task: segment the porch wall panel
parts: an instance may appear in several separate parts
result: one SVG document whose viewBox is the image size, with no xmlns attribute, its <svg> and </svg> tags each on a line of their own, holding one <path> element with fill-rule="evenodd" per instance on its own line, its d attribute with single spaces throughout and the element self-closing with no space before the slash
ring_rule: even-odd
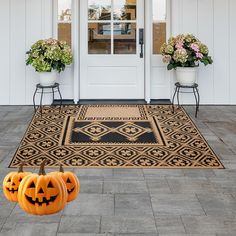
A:
<svg viewBox="0 0 236 236">
<path fill-rule="evenodd" d="M 214 59 L 214 11 L 213 13 L 214 0 L 198 0 L 198 10 L 199 14 L 198 19 L 198 26 L 197 24 L 198 30 L 198 37 L 207 45 L 208 45 L 210 53 Z M 205 67 L 206 66 L 202 65 L 201 64 L 198 76 L 198 81 L 201 91 L 201 102 L 204 103 L 208 103 L 213 104 L 214 102 L 214 65 Z"/>
<path fill-rule="evenodd" d="M 230 52 L 229 27 L 230 23 L 229 12 L 229 0 L 214 0 L 214 102 L 217 104 L 230 104 L 230 77 L 229 75 L 230 69 L 229 65 L 230 61 Z"/>
<path fill-rule="evenodd" d="M 10 58 L 9 54 L 10 46 L 10 1 L 1 1 L 0 4 L 0 27 L 1 31 L 0 38 L 0 50 L 1 54 L 0 59 L 0 66 L 1 70 L 0 81 L 0 105 L 10 104 Z"/>
<path fill-rule="evenodd" d="M 236 37 L 236 14 L 235 16 L 236 8 L 236 1 L 232 0 L 176 0 L 172 2 L 172 6 L 179 7 L 178 11 L 181 14 L 172 14 L 172 22 L 176 22 L 172 26 L 172 31 L 174 35 L 181 33 L 193 33 L 209 46 L 210 54 L 213 56 L 214 64 L 206 67 L 201 65 L 198 74 L 198 82 L 200 87 L 201 101 L 204 104 L 236 104 L 236 95 L 235 90 L 236 84 L 234 68 L 236 61 L 235 57 L 236 49 L 235 43 Z M 188 104 L 194 103 L 193 96 L 185 94 L 181 96 L 181 101 Z"/>
<path fill-rule="evenodd" d="M 229 13 L 229 19 L 230 23 L 229 30 L 230 31 L 229 33 L 230 41 L 229 39 L 230 44 L 229 53 L 230 53 L 229 57 L 229 65 L 230 69 L 229 73 L 230 79 L 230 104 L 236 104 L 236 75 L 235 71 L 236 63 L 236 1 L 234 0 L 230 0 L 229 5 L 230 12 Z"/>
<path fill-rule="evenodd" d="M 52 0 L 10 0 L 8 1 L 0 1 L 0 29 L 1 27 L 0 48 L 1 54 L 0 61 L 1 69 L 0 84 L 1 82 L 0 91 L 0 105 L 19 105 L 32 104 L 32 98 L 35 86 L 38 82 L 38 77 L 33 68 L 25 66 L 26 52 L 35 41 L 42 38 L 52 37 L 52 27 L 53 29 L 52 20 Z"/>
<path fill-rule="evenodd" d="M 180 32 L 185 34 L 190 33 L 196 35 L 198 35 L 198 1 L 194 0 L 181 0 L 181 2 L 180 7 L 183 8 L 179 11 L 181 11 L 180 28 Z M 187 94 L 182 94 L 180 98 L 181 99 L 181 103 L 185 103 L 186 101 L 189 103 L 194 103 L 194 98 L 191 94 L 185 93 Z"/>
<path fill-rule="evenodd" d="M 182 10 L 182 23 L 183 33 L 189 33 L 189 32 L 195 35 L 199 34 L 198 33 L 198 0 L 182 0 L 182 4 L 181 5 L 183 9 Z M 205 0 L 207 1 L 209 0 Z"/>
<path fill-rule="evenodd" d="M 25 104 L 26 80 L 25 55 L 26 31 L 26 1 L 24 0 L 18 1 L 20 0 L 11 0 L 10 3 L 10 103 L 15 105 L 20 104 Z"/>
<path fill-rule="evenodd" d="M 25 51 L 29 50 L 31 45 L 36 41 L 41 38 L 42 38 L 42 19 L 41 21 L 42 13 L 42 1 L 34 0 L 26 0 L 26 34 Z M 28 66 L 26 68 L 26 104 L 32 104 L 32 99 L 35 88 L 36 83 L 38 82 L 38 78 L 37 75 L 32 67 Z"/>
</svg>

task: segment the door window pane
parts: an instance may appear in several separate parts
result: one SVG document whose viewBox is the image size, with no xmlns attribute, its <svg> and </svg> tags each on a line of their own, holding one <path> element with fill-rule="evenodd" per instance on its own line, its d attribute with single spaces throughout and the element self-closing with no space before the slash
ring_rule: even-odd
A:
<svg viewBox="0 0 236 236">
<path fill-rule="evenodd" d="M 88 26 L 88 53 L 91 54 L 110 54 L 111 52 L 111 24 L 107 23 L 89 23 Z"/>
<path fill-rule="evenodd" d="M 88 0 L 88 54 L 136 54 L 136 0 Z"/>
<path fill-rule="evenodd" d="M 88 19 L 91 20 L 111 20 L 111 0 L 88 0 Z"/>
<path fill-rule="evenodd" d="M 166 24 L 167 18 L 167 0 L 153 0 L 153 54 L 160 54 L 160 49 L 162 44 L 166 42 L 166 28 L 167 22 Z"/>
<path fill-rule="evenodd" d="M 136 20 L 136 0 L 114 0 L 114 20 Z"/>
<path fill-rule="evenodd" d="M 71 14 L 71 0 L 58 0 L 58 40 L 62 41 L 66 41 L 71 47 L 71 21 L 72 23 Z"/>
<path fill-rule="evenodd" d="M 115 23 L 114 26 L 114 54 L 136 54 L 136 23 Z"/>
</svg>

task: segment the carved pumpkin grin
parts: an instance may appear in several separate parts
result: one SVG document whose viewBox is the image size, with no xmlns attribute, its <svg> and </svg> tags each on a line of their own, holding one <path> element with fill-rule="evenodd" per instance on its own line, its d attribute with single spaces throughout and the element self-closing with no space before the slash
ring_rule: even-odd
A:
<svg viewBox="0 0 236 236">
<path fill-rule="evenodd" d="M 35 205 L 42 206 L 43 204 L 48 205 L 52 204 L 56 199 L 58 195 L 54 196 L 51 196 L 49 200 L 48 201 L 46 197 L 40 198 L 36 198 L 34 201 L 32 197 L 28 196 L 25 194 L 26 199 L 32 204 Z"/>
<path fill-rule="evenodd" d="M 9 192 L 14 194 L 16 192 L 17 193 L 18 192 L 18 188 L 16 189 L 11 189 L 7 187 L 6 186 L 6 190 L 9 191 Z"/>
<path fill-rule="evenodd" d="M 75 187 L 74 186 L 71 190 L 67 189 L 68 194 L 72 193 L 74 191 Z"/>
</svg>

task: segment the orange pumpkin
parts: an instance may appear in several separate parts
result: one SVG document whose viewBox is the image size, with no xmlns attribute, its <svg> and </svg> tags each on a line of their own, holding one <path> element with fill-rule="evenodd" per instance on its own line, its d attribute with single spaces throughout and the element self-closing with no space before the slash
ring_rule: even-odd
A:
<svg viewBox="0 0 236 236">
<path fill-rule="evenodd" d="M 56 175 L 57 175 L 61 177 L 64 181 L 66 185 L 68 196 L 67 202 L 74 201 L 72 200 L 76 199 L 80 191 L 80 183 L 78 178 L 74 173 L 70 172 L 69 171 L 65 172 L 61 164 L 59 172 L 52 172 L 49 174 Z"/>
<path fill-rule="evenodd" d="M 10 201 L 14 202 L 18 202 L 18 196 L 17 198 L 18 193 L 18 189 L 20 184 L 24 177 L 32 173 L 30 172 L 24 172 L 23 169 L 24 162 L 23 161 L 20 165 L 18 172 L 11 172 L 4 178 L 3 185 L 3 191 L 6 198 Z"/>
<path fill-rule="evenodd" d="M 21 183 L 19 187 L 18 196 L 18 200 L 21 208 L 28 213 L 35 215 L 47 215 L 56 213 L 62 210 L 65 206 L 68 196 L 65 184 L 59 176 L 47 175 L 44 168 L 46 163 L 45 159 L 40 166 L 39 174 L 32 174 L 25 177 Z"/>
</svg>

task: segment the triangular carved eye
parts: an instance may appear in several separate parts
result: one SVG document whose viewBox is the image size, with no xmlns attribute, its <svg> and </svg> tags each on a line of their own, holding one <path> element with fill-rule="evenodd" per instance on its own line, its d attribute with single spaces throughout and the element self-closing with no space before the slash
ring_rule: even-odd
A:
<svg viewBox="0 0 236 236">
<path fill-rule="evenodd" d="M 53 187 L 51 180 L 48 184 L 47 188 L 54 188 L 54 185 Z"/>
<path fill-rule="evenodd" d="M 32 182 L 29 187 L 30 188 L 35 188 L 35 186 L 34 182 Z"/>
<path fill-rule="evenodd" d="M 43 189 L 41 187 L 40 190 L 39 189 L 38 193 L 44 193 Z"/>
<path fill-rule="evenodd" d="M 21 176 L 19 179 L 19 182 L 23 181 L 22 180 Z"/>
<path fill-rule="evenodd" d="M 11 182 L 11 178 L 9 178 L 7 182 Z"/>
<path fill-rule="evenodd" d="M 68 177 L 66 183 L 71 183 L 70 179 Z"/>
</svg>

